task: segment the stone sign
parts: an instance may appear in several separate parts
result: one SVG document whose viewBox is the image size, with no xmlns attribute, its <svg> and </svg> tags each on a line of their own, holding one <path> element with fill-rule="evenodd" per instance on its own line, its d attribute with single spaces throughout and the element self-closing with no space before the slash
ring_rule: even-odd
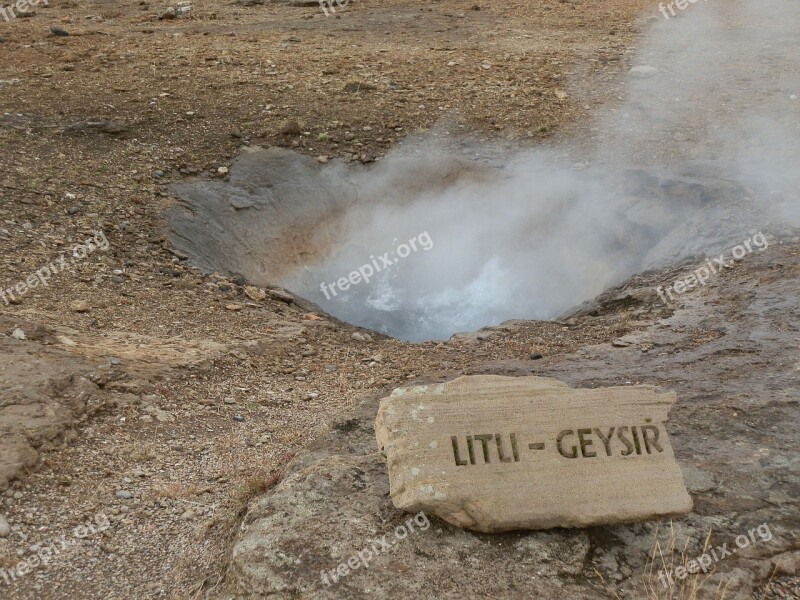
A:
<svg viewBox="0 0 800 600">
<path fill-rule="evenodd" d="M 437 516 L 457 526 L 485 532 L 562 527 L 578 527 L 643 520 L 684 514 L 692 510 L 692 501 L 687 492 L 664 425 L 676 394 L 662 393 L 650 385 L 576 390 L 557 380 L 535 377 L 465 376 L 448 383 L 397 389 L 381 402 L 376 422 L 377 444 L 388 460 L 391 498 L 398 509 Z"/>
</svg>

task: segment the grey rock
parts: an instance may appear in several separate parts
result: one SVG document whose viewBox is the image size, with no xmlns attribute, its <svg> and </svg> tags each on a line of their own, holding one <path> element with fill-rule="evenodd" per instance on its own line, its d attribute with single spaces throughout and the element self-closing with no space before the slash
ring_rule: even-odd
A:
<svg viewBox="0 0 800 600">
<path fill-rule="evenodd" d="M 171 414 L 169 412 L 158 409 L 154 410 L 154 416 L 157 421 L 162 423 L 175 422 L 175 417 Z"/>
<path fill-rule="evenodd" d="M 750 570 L 739 568 L 738 567 L 724 570 L 720 569 L 716 572 L 708 575 L 708 578 L 704 582 L 704 594 L 697 597 L 699 598 L 713 600 L 712 590 L 725 589 L 725 600 L 751 600 L 754 596 L 752 592 L 755 576 Z M 796 598 L 796 596 L 786 596 L 786 598 Z M 722 565 L 723 568 L 728 565 Z"/>
<path fill-rule="evenodd" d="M 716 482 L 713 475 L 690 464 L 683 464 L 681 467 L 685 484 L 687 488 L 690 492 L 707 492 L 713 490 L 716 486 Z"/>
<path fill-rule="evenodd" d="M 5 538 L 9 536 L 11 532 L 11 528 L 9 523 L 3 515 L 0 515 L 0 538 Z"/>
<path fill-rule="evenodd" d="M 65 133 L 80 134 L 103 133 L 115 136 L 125 133 L 129 131 L 129 126 L 121 122 L 104 119 L 98 119 L 96 120 L 87 120 L 74 123 L 65 128 Z"/>
<path fill-rule="evenodd" d="M 250 208 L 254 206 L 255 202 L 251 199 L 238 197 L 234 197 L 229 200 L 229 203 L 234 209 L 239 210 Z"/>
<path fill-rule="evenodd" d="M 544 531 L 532 533 L 523 536 L 514 543 L 513 551 L 521 566 L 536 567 L 539 575 L 557 576 L 561 573 L 567 573 L 574 576 L 580 574 L 583 568 L 591 546 L 588 533 L 583 530 L 574 530 L 570 531 Z"/>
<path fill-rule="evenodd" d="M 266 290 L 267 293 L 272 299 L 289 304 L 293 303 L 295 299 L 293 295 L 282 288 L 270 288 Z"/>
</svg>

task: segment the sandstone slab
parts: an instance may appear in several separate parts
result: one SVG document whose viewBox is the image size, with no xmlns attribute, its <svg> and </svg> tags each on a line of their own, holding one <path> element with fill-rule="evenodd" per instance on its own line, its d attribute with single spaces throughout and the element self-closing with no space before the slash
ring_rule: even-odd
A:
<svg viewBox="0 0 800 600">
<path fill-rule="evenodd" d="M 533 377 L 466 376 L 441 384 L 397 389 L 381 402 L 376 422 L 376 439 L 388 462 L 391 498 L 397 508 L 411 512 L 423 511 L 458 526 L 484 532 L 587 526 L 638 521 L 683 514 L 692 510 L 692 500 L 687 491 L 665 427 L 666 417 L 675 399 L 675 393 L 661 393 L 653 386 L 631 386 L 576 390 L 554 379 Z"/>
</svg>

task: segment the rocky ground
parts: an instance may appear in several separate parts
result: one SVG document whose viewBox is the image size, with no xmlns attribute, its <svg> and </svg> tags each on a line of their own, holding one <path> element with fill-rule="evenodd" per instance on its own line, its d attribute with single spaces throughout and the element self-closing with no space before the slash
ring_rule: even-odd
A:
<svg viewBox="0 0 800 600">
<path fill-rule="evenodd" d="M 674 522 L 596 527 L 580 530 L 486 535 L 463 531 L 440 521 L 402 541 L 393 536 L 407 516 L 390 507 L 385 464 L 376 447 L 373 425 L 380 393 L 368 399 L 294 460 L 275 489 L 252 505 L 242 525 L 227 579 L 212 598 L 317 598 L 413 596 L 423 598 L 504 597 L 558 598 L 798 598 L 798 456 L 794 425 L 800 403 L 797 287 L 800 274 L 800 240 L 796 235 L 776 242 L 773 253 L 742 263 L 707 288 L 686 298 L 681 307 L 664 313 L 661 300 L 652 301 L 653 289 L 690 270 L 691 261 L 664 272 L 642 274 L 584 307 L 564 324 L 567 337 L 587 325 L 625 316 L 630 334 L 532 361 L 519 358 L 478 360 L 465 369 L 415 378 L 414 383 L 440 382 L 461 374 L 539 375 L 553 377 L 578 387 L 655 384 L 679 393 L 668 426 L 695 507 L 691 514 Z M 736 536 L 765 525 L 770 531 L 715 565 L 715 573 L 690 577 L 665 589 L 657 578 L 660 570 L 702 555 L 710 532 L 711 547 L 737 548 Z M 386 534 L 390 546 L 366 568 L 360 567 L 327 586 L 319 571 L 331 571 Z M 485 347 L 531 333 L 531 323 L 514 322 L 461 340 Z M 674 562 L 665 548 L 678 548 Z"/>
<path fill-rule="evenodd" d="M 775 539 L 723 564 L 730 590 L 770 598 L 797 598 L 797 438 L 790 425 L 797 415 L 797 308 L 798 240 L 790 235 L 760 260 L 747 262 L 680 312 L 621 292 L 565 321 L 515 323 L 440 343 L 406 344 L 343 325 L 283 291 L 196 270 L 169 242 L 165 211 L 177 202 L 168 186 L 202 177 L 225 179 L 232 159 L 247 145 L 286 146 L 310 156 L 371 163 L 403 140 L 426 130 L 468 132 L 501 148 L 568 134 L 588 113 L 613 100 L 643 22 L 658 15 L 650 3 L 612 0 L 596 5 L 566 1 L 484 3 L 354 0 L 333 18 L 301 2 L 195 2 L 187 14 L 173 18 L 165 3 L 54 1 L 0 28 L 0 288 L 7 290 L 53 262 L 49 283 L 10 295 L 0 306 L 0 491 L 0 569 L 10 569 L 55 544 L 52 559 L 7 584 L 0 570 L 0 598 L 187 598 L 266 594 L 268 588 L 287 597 L 352 597 L 440 589 L 442 597 L 562 594 L 574 597 L 622 597 L 639 583 L 635 576 L 654 537 L 651 525 L 493 538 L 455 531 L 439 523 L 370 569 L 333 589 L 320 584 L 318 569 L 335 567 L 341 554 L 400 519 L 386 499 L 386 481 L 371 439 L 370 416 L 383 393 L 406 382 L 443 380 L 465 373 L 543 373 L 576 385 L 658 383 L 679 391 L 673 432 L 698 510 L 679 525 L 681 538 L 700 544 L 709 526 L 723 539 L 767 519 Z M 296 512 L 255 545 L 281 542 L 319 553 L 338 540 L 340 547 L 299 569 L 276 551 L 257 564 L 248 545 L 270 511 L 295 505 L 291 483 L 308 469 L 334 475 L 345 496 L 326 493 L 315 514 Z M 594 94 L 578 103 L 566 82 L 578 74 Z M 109 246 L 73 253 L 101 230 Z M 675 280 L 668 270 L 636 283 L 639 288 Z"/>
</svg>

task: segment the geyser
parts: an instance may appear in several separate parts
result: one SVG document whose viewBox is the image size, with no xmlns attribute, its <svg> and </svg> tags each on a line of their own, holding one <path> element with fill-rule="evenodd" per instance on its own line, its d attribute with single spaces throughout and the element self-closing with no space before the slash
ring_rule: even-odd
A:
<svg viewBox="0 0 800 600">
<path fill-rule="evenodd" d="M 286 150 L 250 150 L 235 161 L 230 182 L 208 182 L 176 186 L 187 205 L 172 212 L 173 242 L 207 270 L 241 275 L 255 284 L 281 284 L 343 320 L 407 340 L 437 339 L 514 318 L 549 319 L 604 290 L 608 285 L 642 269 L 727 244 L 732 231 L 741 236 L 746 229 L 729 218 L 734 213 L 742 223 L 753 212 L 748 190 L 732 182 L 725 163 L 694 165 L 679 173 L 656 169 L 558 169 L 546 154 L 528 155 L 502 170 L 458 159 L 392 157 L 370 169 L 333 164 L 321 166 L 314 160 Z M 687 236 L 687 223 L 693 223 L 692 236 Z"/>
<path fill-rule="evenodd" d="M 247 149 L 234 163 L 229 182 L 203 182 L 174 186 L 184 204 L 171 212 L 172 242 L 203 269 L 241 275 L 255 284 L 279 284 L 308 299 L 337 318 L 407 340 L 439 339 L 510 319 L 551 319 L 634 273 L 691 256 L 707 257 L 762 229 L 768 235 L 782 225 L 800 225 L 798 102 L 790 98 L 799 93 L 800 42 L 794 32 L 800 17 L 782 2 L 737 3 L 744 26 L 733 29 L 720 28 L 709 5 L 654 28 L 640 55 L 648 77 L 632 80 L 627 104 L 598 117 L 597 156 L 582 159 L 593 166 L 578 170 L 564 159 L 568 147 L 525 152 L 509 158 L 501 169 L 440 154 L 435 149 L 415 150 L 414 142 L 370 168 L 333 162 L 323 166 L 311 158 L 280 149 Z M 740 60 L 729 61 L 729 48 L 738 47 Z"/>
</svg>

